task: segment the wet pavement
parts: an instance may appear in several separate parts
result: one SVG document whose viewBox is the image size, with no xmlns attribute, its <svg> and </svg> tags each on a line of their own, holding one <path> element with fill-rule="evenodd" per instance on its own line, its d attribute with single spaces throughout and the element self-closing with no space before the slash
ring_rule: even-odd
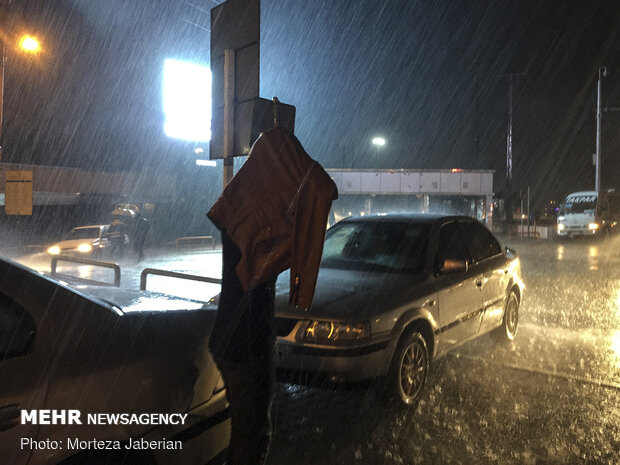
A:
<svg viewBox="0 0 620 465">
<path fill-rule="evenodd" d="M 432 364 L 431 376 L 416 410 L 401 411 L 377 399 L 373 385 L 351 390 L 335 390 L 280 384 L 273 411 L 274 437 L 268 465 L 294 464 L 299 465 L 486 463 L 531 464 L 620 464 L 620 236 L 602 241 L 576 241 L 550 242 L 504 238 L 503 242 L 516 249 L 521 258 L 523 277 L 527 287 L 521 308 L 519 332 L 514 343 L 504 347 L 496 345 L 487 335 Z M 132 255 L 120 260 L 123 287 L 139 287 L 139 272 L 146 266 L 219 278 L 221 267 L 220 251 L 193 249 L 149 250 L 141 264 Z M 194 284 L 152 276 L 148 278 L 147 288 L 202 299 L 217 292 L 215 284 L 200 289 Z M 49 273 L 49 257 L 42 253 L 19 255 L 20 262 Z M 65 264 L 59 270 L 91 278 L 103 278 L 103 271 Z"/>
</svg>

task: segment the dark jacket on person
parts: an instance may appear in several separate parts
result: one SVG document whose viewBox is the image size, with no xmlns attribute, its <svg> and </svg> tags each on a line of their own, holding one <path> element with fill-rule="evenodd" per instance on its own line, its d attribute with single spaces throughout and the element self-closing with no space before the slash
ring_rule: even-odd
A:
<svg viewBox="0 0 620 465">
<path fill-rule="evenodd" d="M 150 223 L 145 217 L 140 215 L 136 220 L 133 233 L 134 237 L 133 238 L 135 243 L 142 245 L 145 241 L 145 240 L 150 228 Z"/>
<path fill-rule="evenodd" d="M 108 229 L 107 234 L 108 238 L 113 242 L 125 244 L 125 236 L 127 232 L 127 228 L 126 224 L 117 219 L 115 219 L 110 225 Z"/>
<path fill-rule="evenodd" d="M 308 309 L 312 302 L 322 253 L 326 227 L 332 201 L 337 198 L 337 187 L 325 170 L 307 154 L 296 137 L 288 129 L 274 128 L 262 134 L 252 147 L 249 158 L 228 185 L 207 215 L 220 230 L 224 230 L 240 250 L 241 258 L 236 269 L 242 288 L 246 292 L 267 281 L 290 267 L 290 304 Z"/>
</svg>

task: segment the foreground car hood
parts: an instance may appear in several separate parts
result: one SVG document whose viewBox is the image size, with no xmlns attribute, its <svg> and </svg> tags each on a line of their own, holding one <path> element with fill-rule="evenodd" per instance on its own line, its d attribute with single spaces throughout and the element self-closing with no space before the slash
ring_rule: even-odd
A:
<svg viewBox="0 0 620 465">
<path fill-rule="evenodd" d="M 381 273 L 325 268 L 321 268 L 318 275 L 317 284 L 312 307 L 306 310 L 289 305 L 289 272 L 285 272 L 280 275 L 276 284 L 276 299 L 275 312 L 277 317 L 300 318 L 332 319 L 337 321 L 354 320 L 364 320 L 388 311 L 413 299 L 423 296 L 426 291 L 427 278 L 425 274 L 411 274 Z"/>
<path fill-rule="evenodd" d="M 117 308 L 124 314 L 128 314 L 136 312 L 149 312 L 153 313 L 189 311 L 194 310 L 207 310 L 207 303 L 191 299 L 179 297 L 161 293 L 149 291 L 138 291 L 126 289 L 96 286 L 74 286 L 75 289 L 85 293 L 86 295 L 97 298 Z"/>
</svg>

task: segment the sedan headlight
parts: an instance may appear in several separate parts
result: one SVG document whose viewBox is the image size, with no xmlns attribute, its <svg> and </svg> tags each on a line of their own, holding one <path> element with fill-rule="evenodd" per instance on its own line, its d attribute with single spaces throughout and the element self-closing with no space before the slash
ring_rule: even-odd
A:
<svg viewBox="0 0 620 465">
<path fill-rule="evenodd" d="M 92 251 L 92 247 L 91 245 L 86 243 L 81 243 L 77 248 L 77 250 L 82 253 L 88 253 Z"/>
<path fill-rule="evenodd" d="M 345 344 L 360 341 L 370 337 L 370 326 L 368 322 L 354 324 L 334 322 L 330 321 L 310 321 L 307 326 L 304 332 L 304 342 L 319 344 Z"/>
<path fill-rule="evenodd" d="M 589 230 L 594 231 L 598 229 L 599 227 L 598 223 L 590 223 L 588 226 Z"/>
<path fill-rule="evenodd" d="M 560 223 L 557 225 L 558 231 L 564 231 L 562 230 L 566 229 L 566 225 L 561 223 Z"/>
<path fill-rule="evenodd" d="M 60 252 L 60 248 L 57 246 L 51 246 L 53 247 L 49 247 L 47 250 L 48 253 L 54 255 L 58 255 Z"/>
</svg>

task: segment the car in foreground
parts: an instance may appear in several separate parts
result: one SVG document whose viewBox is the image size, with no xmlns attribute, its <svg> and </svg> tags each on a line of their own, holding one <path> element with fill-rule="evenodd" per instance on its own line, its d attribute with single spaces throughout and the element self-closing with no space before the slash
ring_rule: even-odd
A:
<svg viewBox="0 0 620 465">
<path fill-rule="evenodd" d="M 61 241 L 49 247 L 46 251 L 51 255 L 63 254 L 99 258 L 112 246 L 107 234 L 110 225 L 106 224 L 100 225 L 92 225 L 73 228 Z"/>
<path fill-rule="evenodd" d="M 216 313 L 207 309 L 203 302 L 153 292 L 98 286 L 78 286 L 74 289 L 13 262 L 0 258 L 0 447 L 3 463 L 14 465 L 108 465 L 205 464 L 228 446 L 230 423 L 225 389 L 220 375 L 208 349 L 208 339 Z M 78 411 L 81 424 L 70 420 L 70 412 Z M 95 415 L 96 421 L 90 422 L 90 415 Z"/>
<path fill-rule="evenodd" d="M 347 218 L 327 230 L 313 305 L 308 311 L 288 306 L 288 276 L 281 274 L 276 285 L 277 370 L 289 381 L 304 380 L 314 376 L 336 382 L 355 382 L 370 379 L 382 379 L 384 391 L 403 405 L 415 405 L 425 384 L 430 363 L 453 349 L 486 333 L 491 333 L 498 341 L 512 341 L 516 334 L 524 285 L 521 277 L 519 259 L 514 251 L 502 248 L 492 233 L 479 222 L 469 217 L 437 215 L 389 214 Z"/>
</svg>

